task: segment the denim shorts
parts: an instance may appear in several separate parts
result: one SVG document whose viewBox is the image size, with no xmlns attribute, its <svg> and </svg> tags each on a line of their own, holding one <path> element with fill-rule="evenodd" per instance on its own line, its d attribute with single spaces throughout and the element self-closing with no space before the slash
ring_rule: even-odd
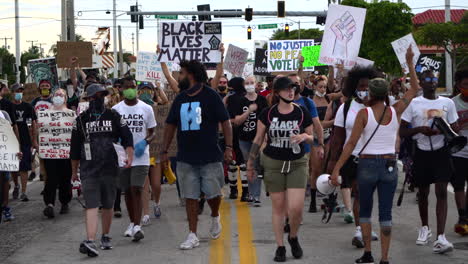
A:
<svg viewBox="0 0 468 264">
<path fill-rule="evenodd" d="M 379 221 L 381 226 L 392 226 L 392 212 L 393 200 L 398 180 L 398 170 L 396 164 L 391 172 L 387 169 L 386 165 L 389 160 L 381 158 L 374 158 L 370 159 L 366 158 L 360 158 L 359 160 L 357 172 L 357 179 L 359 187 L 360 197 L 360 208 L 359 217 L 361 223 L 370 223 L 372 213 L 374 192 L 376 188 L 378 192 L 379 210 Z"/>
<path fill-rule="evenodd" d="M 199 199 L 203 191 L 207 200 L 221 196 L 221 190 L 224 184 L 224 171 L 223 164 L 219 162 L 197 165 L 190 164 L 178 161 L 177 164 L 177 175 L 180 187 L 181 195 L 182 198 L 191 199 Z"/>
</svg>

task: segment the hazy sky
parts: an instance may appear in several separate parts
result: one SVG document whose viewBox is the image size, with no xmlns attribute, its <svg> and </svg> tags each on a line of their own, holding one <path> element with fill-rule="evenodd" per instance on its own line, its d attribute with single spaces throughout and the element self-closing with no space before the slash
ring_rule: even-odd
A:
<svg viewBox="0 0 468 264">
<path fill-rule="evenodd" d="M 39 41 L 34 44 L 42 43 L 45 53 L 49 51 L 51 45 L 58 41 L 61 33 L 61 0 L 19 0 L 20 22 L 21 51 L 25 50 L 31 46 L 30 40 Z M 196 4 L 210 4 L 212 9 L 244 9 L 249 6 L 258 11 L 276 11 L 276 0 L 238 0 L 234 1 L 214 0 L 191 1 L 187 0 L 141 0 L 137 2 L 143 11 L 169 11 L 196 10 Z M 99 26 L 112 26 L 112 15 L 106 15 L 105 10 L 112 9 L 112 0 L 75 0 L 76 33 L 81 35 L 90 40 Z M 247 41 L 246 26 L 255 26 L 260 24 L 275 23 L 282 24 L 289 23 L 291 30 L 297 29 L 298 24 L 287 20 L 274 17 L 254 17 L 253 21 L 248 22 L 243 19 L 223 19 L 223 40 L 226 44 L 233 43 L 243 48 L 253 50 L 253 40 Z M 0 0 L 0 37 L 15 38 L 14 8 L 14 0 Z M 140 51 L 153 51 L 156 44 L 157 27 L 155 18 L 145 18 L 145 29 L 140 31 Z M 286 0 L 286 11 L 319 11 L 327 9 L 328 0 Z M 122 37 L 124 49 L 131 52 L 132 48 L 131 36 L 135 31 L 136 24 L 130 22 L 130 16 L 123 15 L 118 18 L 117 24 L 122 26 Z M 443 9 L 444 0 L 403 0 L 413 9 L 413 13 L 422 12 L 429 8 L 434 9 Z M 292 20 L 301 21 L 301 28 L 316 28 L 315 17 L 291 17 Z M 254 40 L 267 40 L 274 30 L 253 30 L 252 36 Z M 135 4 L 134 0 L 117 0 L 118 15 L 128 10 L 130 5 Z M 452 9 L 468 8 L 467 0 L 451 0 Z M 15 53 L 15 44 L 14 40 L 8 40 L 9 51 Z M 78 11 L 101 10 L 92 12 L 82 12 L 81 16 L 77 16 Z M 0 46 L 4 46 L 4 40 L 0 39 Z"/>
</svg>

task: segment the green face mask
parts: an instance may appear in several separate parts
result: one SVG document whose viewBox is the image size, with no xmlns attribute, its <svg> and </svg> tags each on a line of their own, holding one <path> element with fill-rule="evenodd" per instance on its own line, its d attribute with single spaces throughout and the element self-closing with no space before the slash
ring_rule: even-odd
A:
<svg viewBox="0 0 468 264">
<path fill-rule="evenodd" d="M 139 99 L 143 101 L 144 102 L 149 105 L 153 105 L 154 103 L 154 101 L 152 99 L 152 95 L 148 93 L 142 93 L 141 95 L 140 93 Z"/>
<path fill-rule="evenodd" d="M 125 89 L 127 90 L 123 90 L 123 95 L 126 99 L 131 100 L 135 99 L 137 95 L 137 90 L 135 89 Z"/>
</svg>

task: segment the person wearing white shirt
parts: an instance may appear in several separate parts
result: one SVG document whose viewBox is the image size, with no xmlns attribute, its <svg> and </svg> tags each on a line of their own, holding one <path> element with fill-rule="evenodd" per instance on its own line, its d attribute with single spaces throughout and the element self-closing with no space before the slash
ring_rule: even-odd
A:
<svg viewBox="0 0 468 264">
<path fill-rule="evenodd" d="M 458 118 L 455 105 L 451 99 L 435 95 L 438 80 L 434 75 L 432 71 L 426 71 L 421 74 L 419 80 L 424 94 L 414 99 L 403 114 L 401 123 L 400 132 L 400 137 L 407 137 L 411 136 L 416 141 L 417 145 L 414 156 L 414 169 L 415 185 L 419 188 L 418 203 L 420 216 L 422 223 L 416 243 L 418 245 L 426 245 L 432 235 L 428 225 L 428 199 L 431 184 L 435 184 L 435 191 L 437 199 L 436 213 L 437 217 L 437 239 L 434 243 L 433 250 L 436 253 L 444 253 L 453 250 L 453 246 L 445 237 L 445 228 L 447 216 L 447 186 L 452 174 L 451 155 L 446 145 L 445 138 L 434 126 L 433 122 L 435 117 L 439 117 L 445 120 L 454 128 Z M 411 124 L 411 128 L 407 127 Z"/>
</svg>

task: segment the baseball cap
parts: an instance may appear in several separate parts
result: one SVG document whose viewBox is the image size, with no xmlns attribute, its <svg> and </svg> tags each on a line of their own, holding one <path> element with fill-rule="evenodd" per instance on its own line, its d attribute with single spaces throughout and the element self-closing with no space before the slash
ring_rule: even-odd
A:
<svg viewBox="0 0 468 264">
<path fill-rule="evenodd" d="M 96 93 L 100 92 L 104 92 L 106 96 L 109 93 L 102 85 L 98 84 L 92 84 L 88 86 L 86 90 L 86 97 L 91 97 L 95 95 Z"/>
<path fill-rule="evenodd" d="M 369 91 L 371 95 L 378 96 L 384 96 L 388 95 L 389 84 L 385 79 L 381 78 L 375 78 L 369 81 Z"/>
<path fill-rule="evenodd" d="M 22 89 L 24 89 L 23 85 L 22 87 L 21 84 L 16 83 L 12 85 L 12 88 L 13 92 L 17 92 L 17 90 Z"/>
<path fill-rule="evenodd" d="M 277 81 L 274 82 L 273 89 L 276 91 L 281 91 L 289 88 L 294 86 L 294 83 L 287 77 L 281 77 L 275 80 Z"/>
<path fill-rule="evenodd" d="M 142 81 L 144 82 L 140 82 L 139 86 L 138 84 L 138 89 L 148 88 L 153 89 L 155 88 L 152 82 Z"/>
</svg>

